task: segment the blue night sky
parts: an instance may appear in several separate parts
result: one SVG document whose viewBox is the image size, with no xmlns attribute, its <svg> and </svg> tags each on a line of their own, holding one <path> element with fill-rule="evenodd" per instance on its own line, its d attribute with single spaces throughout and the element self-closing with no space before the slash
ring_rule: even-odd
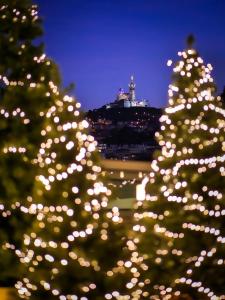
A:
<svg viewBox="0 0 225 300">
<path fill-rule="evenodd" d="M 185 40 L 188 34 L 193 33 L 197 41 L 197 48 L 205 61 L 211 63 L 214 68 L 213 75 L 218 86 L 219 93 L 225 84 L 225 0 L 63 0 L 37 0 L 44 23 L 45 34 L 44 39 L 46 46 L 47 54 L 59 64 L 62 75 L 64 85 L 74 82 L 76 87 L 74 93 L 85 110 L 99 107 L 115 99 L 115 95 L 120 87 L 126 89 L 131 75 L 135 76 L 137 97 L 148 99 L 151 106 L 162 107 L 167 104 L 167 89 L 171 75 L 171 69 L 166 66 L 167 59 L 177 59 L 176 53 L 185 47 Z"/>
</svg>

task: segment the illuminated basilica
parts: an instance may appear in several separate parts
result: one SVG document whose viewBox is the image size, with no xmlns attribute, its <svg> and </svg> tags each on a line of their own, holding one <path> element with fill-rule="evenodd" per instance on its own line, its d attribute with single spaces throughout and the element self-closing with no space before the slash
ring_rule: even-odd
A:
<svg viewBox="0 0 225 300">
<path fill-rule="evenodd" d="M 140 100 L 140 101 L 136 99 L 136 95 L 135 91 L 136 85 L 134 81 L 134 76 L 131 76 L 131 80 L 129 86 L 128 84 L 129 90 L 129 92 L 125 92 L 124 89 L 120 88 L 115 101 L 106 105 L 106 108 L 119 107 L 123 107 L 127 108 L 134 107 L 148 107 L 148 101 L 146 100 Z"/>
</svg>

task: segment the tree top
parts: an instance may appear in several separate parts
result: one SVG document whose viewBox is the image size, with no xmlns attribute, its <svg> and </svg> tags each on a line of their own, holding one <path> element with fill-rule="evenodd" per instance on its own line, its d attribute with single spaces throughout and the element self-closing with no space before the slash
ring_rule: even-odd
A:
<svg viewBox="0 0 225 300">
<path fill-rule="evenodd" d="M 191 33 L 187 38 L 187 40 L 186 40 L 188 48 L 192 48 L 194 43 L 195 43 L 195 39 L 193 35 Z"/>
</svg>

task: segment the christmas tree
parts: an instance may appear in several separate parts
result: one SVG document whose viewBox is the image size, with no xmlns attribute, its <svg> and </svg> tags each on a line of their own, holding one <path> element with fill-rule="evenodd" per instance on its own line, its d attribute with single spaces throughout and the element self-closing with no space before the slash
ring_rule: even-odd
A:
<svg viewBox="0 0 225 300">
<path fill-rule="evenodd" d="M 107 210 L 108 197 L 111 193 L 104 185 L 96 147 L 96 141 L 87 133 L 88 124 L 79 111 L 80 104 L 70 97 L 61 95 L 56 86 L 52 86 L 52 90 L 58 95 L 56 102 L 49 110 L 46 115 L 46 126 L 42 133 L 46 140 L 41 145 L 37 160 L 41 170 L 36 179 L 36 184 L 29 212 L 37 216 L 33 226 L 25 236 L 24 243 L 24 252 L 16 251 L 22 261 L 28 268 L 22 281 L 18 282 L 16 286 L 21 297 L 36 299 L 132 299 L 125 296 L 130 286 L 137 283 L 138 272 L 135 266 L 139 259 L 135 254 L 131 257 L 133 242 L 125 240 L 120 216 L 117 208 L 113 208 L 112 211 Z"/>
<path fill-rule="evenodd" d="M 40 19 L 38 18 L 36 6 L 32 4 L 30 0 L 1 0 L 0 3 L 0 152 L 0 174 L 1 178 L 0 187 L 0 269 L 0 285 L 10 284 L 17 275 L 17 269 L 18 265 L 15 259 L 14 252 L 14 248 L 20 248 L 21 240 L 25 229 L 30 226 L 31 220 L 29 216 L 21 213 L 21 210 L 26 210 L 27 202 L 29 202 L 38 165 L 35 165 L 34 160 L 37 156 L 40 145 L 44 137 L 40 133 L 44 125 L 44 115 L 51 105 L 53 101 L 51 91 L 49 84 L 52 82 L 59 84 L 59 78 L 58 73 L 54 65 L 45 56 L 43 52 L 43 46 L 37 42 L 37 38 L 41 36 L 42 32 Z"/>
<path fill-rule="evenodd" d="M 170 299 L 171 295 L 189 294 L 195 299 L 225 299 L 225 270 L 224 266 L 225 250 L 225 217 L 225 170 L 224 166 L 225 156 L 225 113 L 220 98 L 214 97 L 215 87 L 211 75 L 212 65 L 206 65 L 193 47 L 193 39 L 189 37 L 187 50 L 178 53 L 180 59 L 173 67 L 173 82 L 169 86 L 169 103 L 161 118 L 161 130 L 157 135 L 158 142 L 162 149 L 156 154 L 151 166 L 152 170 L 147 180 L 146 191 L 146 200 L 137 202 L 138 209 L 135 215 L 138 221 L 134 228 L 135 232 L 139 233 L 137 239 L 139 252 L 143 255 L 149 270 L 142 274 L 143 288 L 143 293 L 153 299 L 163 298 Z M 149 287 L 144 287 L 145 282 L 150 282 Z M 167 61 L 170 66 L 172 61 Z"/>
</svg>

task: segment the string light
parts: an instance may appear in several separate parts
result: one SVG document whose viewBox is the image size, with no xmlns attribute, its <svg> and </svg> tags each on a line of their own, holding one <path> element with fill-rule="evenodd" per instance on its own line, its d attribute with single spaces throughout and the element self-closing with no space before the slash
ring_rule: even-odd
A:
<svg viewBox="0 0 225 300">
<path fill-rule="evenodd" d="M 179 296 L 183 290 L 196 297 L 205 297 L 209 299 L 224 299 L 223 281 L 216 289 L 213 282 L 216 280 L 210 274 L 214 273 L 216 277 L 224 278 L 224 245 L 225 239 L 222 219 L 224 215 L 224 192 L 225 175 L 224 171 L 225 151 L 225 111 L 222 106 L 220 97 L 214 97 L 215 88 L 211 74 L 212 68 L 210 64 L 204 65 L 202 59 L 193 48 L 177 53 L 182 58 L 173 68 L 175 75 L 175 82 L 168 87 L 169 104 L 160 119 L 161 125 L 161 131 L 156 134 L 161 150 L 151 164 L 151 173 L 145 178 L 146 194 L 144 201 L 137 201 L 137 211 L 134 215 L 136 222 L 133 228 L 136 244 L 148 267 L 147 271 L 140 276 L 151 282 L 148 286 L 143 284 L 140 294 L 154 295 L 152 299 L 170 299 L 172 295 Z M 170 277 L 166 276 L 168 264 L 175 265 L 182 270 Z M 166 269 L 155 280 L 154 273 L 158 270 L 156 264 Z M 175 256 L 180 257 L 178 266 Z M 167 65 L 172 66 L 173 62 L 169 60 Z M 210 248 L 205 248 L 208 244 Z"/>
<path fill-rule="evenodd" d="M 78 262 L 80 267 L 89 268 L 91 272 L 99 272 L 103 268 L 97 258 L 89 260 L 81 244 L 91 235 L 109 244 L 111 235 L 108 231 L 114 225 L 122 222 L 118 208 L 114 206 L 111 211 L 106 212 L 106 216 L 104 220 L 102 211 L 107 207 L 108 197 L 111 193 L 98 178 L 101 179 L 101 168 L 92 162 L 90 154 L 96 150 L 96 143 L 94 139 L 86 134 L 87 122 L 80 121 L 80 117 L 73 115 L 76 105 L 73 98 L 66 96 L 46 113 L 47 123 L 45 130 L 47 132 L 46 139 L 41 145 L 37 160 L 42 171 L 36 179 L 39 189 L 26 213 L 37 214 L 37 221 L 34 227 L 39 227 L 41 230 L 32 231 L 24 236 L 25 251 L 17 251 L 20 261 L 28 266 L 29 274 L 16 284 L 20 297 L 28 298 L 36 291 L 44 289 L 59 299 L 75 299 L 84 294 L 91 295 L 92 291 L 98 288 L 94 276 L 90 277 L 88 285 L 86 280 L 79 288 L 73 287 L 76 293 L 67 295 L 58 282 L 58 289 L 51 276 L 58 276 L 74 263 Z M 138 276 L 136 265 L 139 259 L 133 256 L 132 260 L 122 261 L 122 265 L 105 271 L 104 276 L 114 277 L 119 273 L 125 273 L 126 269 L 130 269 L 131 282 L 127 283 L 127 290 L 138 282 L 134 279 Z M 68 126 L 66 135 L 60 138 L 61 131 L 58 126 L 66 113 L 68 119 L 80 125 L 75 127 Z M 105 295 L 105 299 L 133 299 L 128 295 L 121 295 L 119 291 L 113 291 Z M 32 274 L 36 274 L 43 264 L 48 264 L 49 272 L 42 276 L 39 283 Z M 86 192 L 79 190 L 84 187 L 75 185 L 77 176 L 85 177 L 86 187 Z M 49 206 L 46 201 L 34 204 L 39 198 L 39 194 L 43 197 L 47 197 L 53 205 Z M 78 168 L 82 159 L 84 160 L 85 173 L 78 174 Z M 64 163 L 64 157 L 70 157 L 71 162 Z M 128 248 L 133 247 L 133 243 L 128 242 Z M 47 240 L 46 230 L 51 240 Z M 51 223 L 55 224 L 53 228 L 49 227 Z M 88 213 L 83 216 L 82 210 Z M 46 228 L 43 236 L 42 228 Z M 68 189 L 71 181 L 73 185 Z M 52 240 L 53 235 L 57 241 Z M 61 235 L 62 230 L 66 235 Z M 72 142 L 71 147 L 67 145 Z M 38 185 L 40 182 L 44 187 Z M 58 249 L 57 254 L 54 249 Z M 55 267 L 60 264 L 60 268 Z M 64 254 L 66 249 L 68 253 Z M 50 194 L 53 189 L 54 193 Z"/>
<path fill-rule="evenodd" d="M 133 243 L 125 238 L 121 228 L 122 219 L 116 206 L 111 210 L 107 209 L 109 197 L 112 193 L 103 183 L 102 171 L 97 160 L 97 143 L 87 131 L 89 125 L 80 112 L 81 105 L 68 95 L 63 95 L 58 87 L 58 83 L 52 80 L 52 75 L 57 71 L 45 53 L 41 53 L 41 47 L 35 47 L 30 40 L 18 41 L 17 30 L 12 30 L 16 34 L 7 33 L 9 45 L 13 47 L 17 54 L 16 60 L 21 61 L 19 79 L 7 71 L 0 74 L 1 88 L 11 92 L 10 105 L 6 106 L 3 100 L 0 104 L 0 117 L 11 122 L 18 122 L 23 133 L 33 135 L 31 139 L 35 144 L 30 145 L 28 139 L 22 136 L 3 143 L 1 150 L 2 155 L 13 155 L 21 161 L 26 162 L 33 170 L 31 182 L 36 181 L 32 198 L 28 189 L 25 196 L 12 203 L 0 203 L 0 212 L 3 218 L 8 218 L 12 213 L 11 209 L 16 209 L 28 220 L 29 216 L 35 219 L 34 225 L 24 234 L 23 249 L 19 249 L 7 242 L 3 245 L 3 249 L 14 250 L 25 268 L 26 276 L 15 284 L 21 298 L 32 298 L 34 294 L 45 293 L 49 297 L 62 300 L 73 299 L 89 299 L 100 293 L 101 297 L 107 299 L 132 299 L 128 294 L 127 290 L 130 285 L 135 286 L 139 275 L 136 266 L 139 262 L 138 256 L 127 254 L 134 247 Z M 39 27 L 39 20 L 37 6 L 28 4 L 14 8 L 12 3 L 0 6 L 0 15 L 1 21 L 8 25 L 8 15 L 14 26 L 20 29 L 19 25 L 24 24 L 30 28 Z M 112 254 L 111 248 L 115 245 L 112 236 L 117 236 L 120 244 L 117 255 L 122 259 L 110 265 L 101 258 L 101 251 Z M 102 275 L 101 286 L 104 280 L 115 282 L 105 295 L 99 290 L 99 283 L 95 282 Z M 78 284 L 64 288 L 64 272 L 74 277 Z M 88 242 L 92 245 L 98 241 L 99 245 L 95 245 L 96 253 L 92 256 L 92 249 L 87 248 Z M 26 96 L 20 106 L 17 97 L 17 91 Z M 120 282 L 121 274 L 127 274 L 127 280 Z M 73 274 L 67 273 L 69 267 L 74 265 Z M 33 149 L 41 142 L 37 152 Z M 82 277 L 86 271 L 87 279 Z M 15 108 L 11 105 L 15 101 Z M 28 105 L 25 99 L 29 99 Z M 28 178 L 31 173 L 27 172 Z"/>
</svg>

